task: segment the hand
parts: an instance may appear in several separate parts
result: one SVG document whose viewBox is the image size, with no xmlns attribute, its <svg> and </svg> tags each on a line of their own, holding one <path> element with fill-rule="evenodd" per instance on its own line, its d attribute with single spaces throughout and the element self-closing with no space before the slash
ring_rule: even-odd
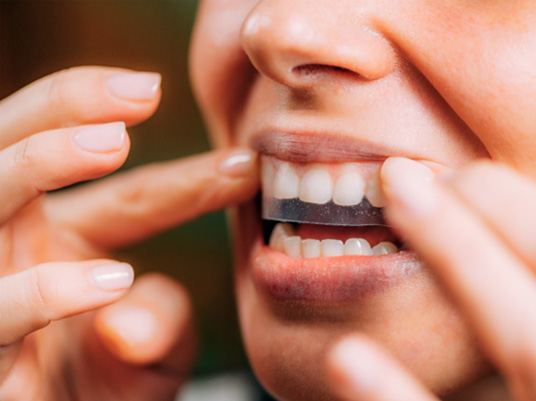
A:
<svg viewBox="0 0 536 401">
<path fill-rule="evenodd" d="M 0 103 L 0 345 L 0 400 L 171 400 L 177 388 L 184 379 L 194 357 L 195 339 L 188 296 L 179 284 L 159 274 L 146 275 L 133 284 L 133 272 L 129 265 L 104 258 L 110 250 L 127 245 L 202 214 L 251 197 L 256 191 L 257 181 L 254 155 L 246 151 L 223 151 L 141 168 L 74 189 L 47 194 L 51 190 L 110 174 L 123 163 L 128 154 L 129 142 L 124 123 L 135 124 L 151 116 L 160 100 L 159 76 L 111 68 L 87 67 L 59 72 L 30 85 Z"/>
<path fill-rule="evenodd" d="M 450 172 L 445 179 L 433 179 L 434 174 L 422 164 L 406 159 L 394 158 L 386 161 L 382 171 L 382 177 L 390 205 L 386 211 L 388 220 L 442 281 L 466 318 L 490 360 L 505 378 L 516 400 L 527 401 L 536 399 L 536 281 L 536 249 L 534 239 L 536 223 L 534 208 L 536 201 L 536 183 L 504 166 L 487 161 L 477 162 L 457 172 Z M 401 400 L 424 401 L 438 400 L 381 348 L 363 336 L 359 335 L 342 340 L 331 352 L 328 364 L 334 386 L 344 400 Z"/>
</svg>

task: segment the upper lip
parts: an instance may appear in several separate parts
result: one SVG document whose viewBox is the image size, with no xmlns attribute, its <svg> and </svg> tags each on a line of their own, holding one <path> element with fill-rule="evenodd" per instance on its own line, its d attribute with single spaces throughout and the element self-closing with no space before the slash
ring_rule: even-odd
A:
<svg viewBox="0 0 536 401">
<path fill-rule="evenodd" d="M 336 134 L 312 132 L 292 132 L 276 129 L 266 129 L 252 136 L 250 140 L 250 146 L 261 153 L 292 162 L 301 163 L 311 163 L 315 162 L 326 163 L 361 161 L 382 161 L 389 157 L 401 155 L 400 151 L 391 147 L 343 134 Z"/>
</svg>

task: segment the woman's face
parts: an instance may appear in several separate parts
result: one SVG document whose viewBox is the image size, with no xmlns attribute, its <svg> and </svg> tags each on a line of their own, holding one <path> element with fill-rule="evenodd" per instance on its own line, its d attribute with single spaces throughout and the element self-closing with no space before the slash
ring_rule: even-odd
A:
<svg viewBox="0 0 536 401">
<path fill-rule="evenodd" d="M 192 44 L 191 70 L 195 91 L 216 146 L 251 146 L 268 156 L 282 171 L 264 174 L 265 188 L 281 198 L 306 195 L 313 204 L 323 197 L 347 199 L 352 197 L 351 181 L 337 182 L 346 171 L 363 174 L 371 199 L 380 195 L 373 189 L 374 173 L 386 157 L 398 155 L 456 168 L 478 158 L 490 158 L 507 163 L 529 175 L 536 176 L 536 38 L 536 3 L 532 0 L 336 0 L 203 0 Z M 364 238 L 373 245 L 394 235 L 384 228 L 346 228 L 298 224 L 289 235 L 310 239 L 308 252 L 300 241 L 283 237 L 267 246 L 256 200 L 233 212 L 237 261 L 236 286 L 243 337 L 253 367 L 262 383 L 281 400 L 334 400 L 323 372 L 325 349 L 344 333 L 362 331 L 380 342 L 437 393 L 454 392 L 489 372 L 465 324 L 428 270 L 407 251 L 381 256 L 304 257 L 319 255 L 315 240 Z M 329 248 L 320 243 L 321 256 L 341 250 Z"/>
</svg>

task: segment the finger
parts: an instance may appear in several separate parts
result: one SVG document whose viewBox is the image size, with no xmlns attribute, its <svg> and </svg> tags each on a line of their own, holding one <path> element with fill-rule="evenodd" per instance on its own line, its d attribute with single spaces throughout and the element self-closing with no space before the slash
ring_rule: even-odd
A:
<svg viewBox="0 0 536 401">
<path fill-rule="evenodd" d="M 493 229 L 496 234 L 530 266 L 536 269 L 536 242 L 534 238 L 534 229 L 536 225 L 536 215 L 533 211 L 536 204 L 536 184 L 528 178 L 524 177 L 505 166 L 494 164 L 488 161 L 482 161 L 471 165 L 452 178 L 450 183 L 458 196 Z"/>
<path fill-rule="evenodd" d="M 385 190 L 390 203 L 386 211 L 388 220 L 402 234 L 412 247 L 440 277 L 465 314 L 491 359 L 508 377 L 519 376 L 520 371 L 531 374 L 532 382 L 536 374 L 536 351 L 534 339 L 536 334 L 536 311 L 528 305 L 536 303 L 536 288 L 533 275 L 524 265 L 487 226 L 481 219 L 467 208 L 446 186 L 433 181 L 422 165 L 406 159 L 394 158 L 387 161 L 381 171 Z"/>
<path fill-rule="evenodd" d="M 256 194 L 258 186 L 258 174 L 255 154 L 247 150 L 213 152 L 176 161 L 141 168 L 65 194 L 59 194 L 47 200 L 47 209 L 51 218 L 59 224 L 65 226 L 95 245 L 104 248 L 114 248 L 135 242 L 208 212 L 247 200 Z"/>
<path fill-rule="evenodd" d="M 18 273 L 0 278 L 0 316 L 2 316 L 2 330 L 0 330 L 0 346 L 3 350 L 2 354 L 3 358 L 1 365 L 4 369 L 10 366 L 16 355 L 9 347 L 16 347 L 19 340 L 28 334 L 48 325 L 51 321 L 58 320 L 106 305 L 120 298 L 131 285 L 133 278 L 133 271 L 130 265 L 106 260 L 95 261 L 52 263 L 44 264 L 22 271 Z M 5 369 L 2 374 L 7 374 Z"/>
<path fill-rule="evenodd" d="M 50 321 L 57 320 L 102 306 L 118 299 L 132 283 L 133 275 L 132 268 L 127 264 L 104 260 L 97 261 L 50 263 L 44 264 L 22 271 L 18 273 L 0 278 L 0 314 L 2 318 L 2 329 L 0 333 L 0 345 L 7 345 L 15 342 L 22 337 L 34 331 L 47 325 Z"/>
<path fill-rule="evenodd" d="M 192 309 L 188 294 L 177 282 L 161 274 L 147 274 L 137 281 L 128 295 L 120 301 L 101 310 L 97 313 L 94 324 L 98 337 L 111 355 L 127 364 L 145 368 L 145 371 L 137 372 L 142 376 L 146 374 L 161 376 L 160 383 L 157 379 L 151 387 L 171 386 L 173 391 L 185 379 L 193 363 L 197 348 L 192 315 Z M 138 392 L 142 391 L 154 394 L 155 389 L 140 389 L 135 386 L 130 391 Z"/>
<path fill-rule="evenodd" d="M 102 123 L 113 121 L 124 121 L 129 125 L 143 121 L 152 115 L 157 108 L 160 98 L 160 75 L 153 73 L 139 73 L 124 69 L 101 67 L 79 67 L 57 72 L 33 83 L 0 102 L 0 148 L 10 145 L 29 135 L 42 131 L 69 126 Z"/>
<path fill-rule="evenodd" d="M 4 222 L 21 207 L 44 192 L 60 188 L 78 182 L 99 177 L 113 171 L 121 166 L 128 155 L 129 143 L 124 123 L 112 123 L 103 125 L 97 125 L 60 129 L 46 132 L 28 137 L 0 152 L 0 203 L 2 207 L 0 211 L 0 223 Z"/>
<path fill-rule="evenodd" d="M 364 337 L 356 335 L 345 339 L 336 344 L 328 355 L 328 374 L 331 380 L 333 390 L 345 401 L 397 401 L 401 400 L 424 401 L 439 401 L 418 382 L 393 358 L 371 341 Z"/>
</svg>

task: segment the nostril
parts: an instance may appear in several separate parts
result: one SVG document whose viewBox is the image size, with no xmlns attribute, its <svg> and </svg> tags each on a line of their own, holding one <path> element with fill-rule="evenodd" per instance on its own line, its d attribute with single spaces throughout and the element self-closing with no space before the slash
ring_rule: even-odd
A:
<svg viewBox="0 0 536 401">
<path fill-rule="evenodd" d="M 292 69 L 293 74 L 303 77 L 312 78 L 317 77 L 321 77 L 327 75 L 333 75 L 337 77 L 343 77 L 356 79 L 357 78 L 361 79 L 362 78 L 359 74 L 344 67 L 321 64 L 305 64 L 303 65 L 297 66 Z"/>
</svg>

